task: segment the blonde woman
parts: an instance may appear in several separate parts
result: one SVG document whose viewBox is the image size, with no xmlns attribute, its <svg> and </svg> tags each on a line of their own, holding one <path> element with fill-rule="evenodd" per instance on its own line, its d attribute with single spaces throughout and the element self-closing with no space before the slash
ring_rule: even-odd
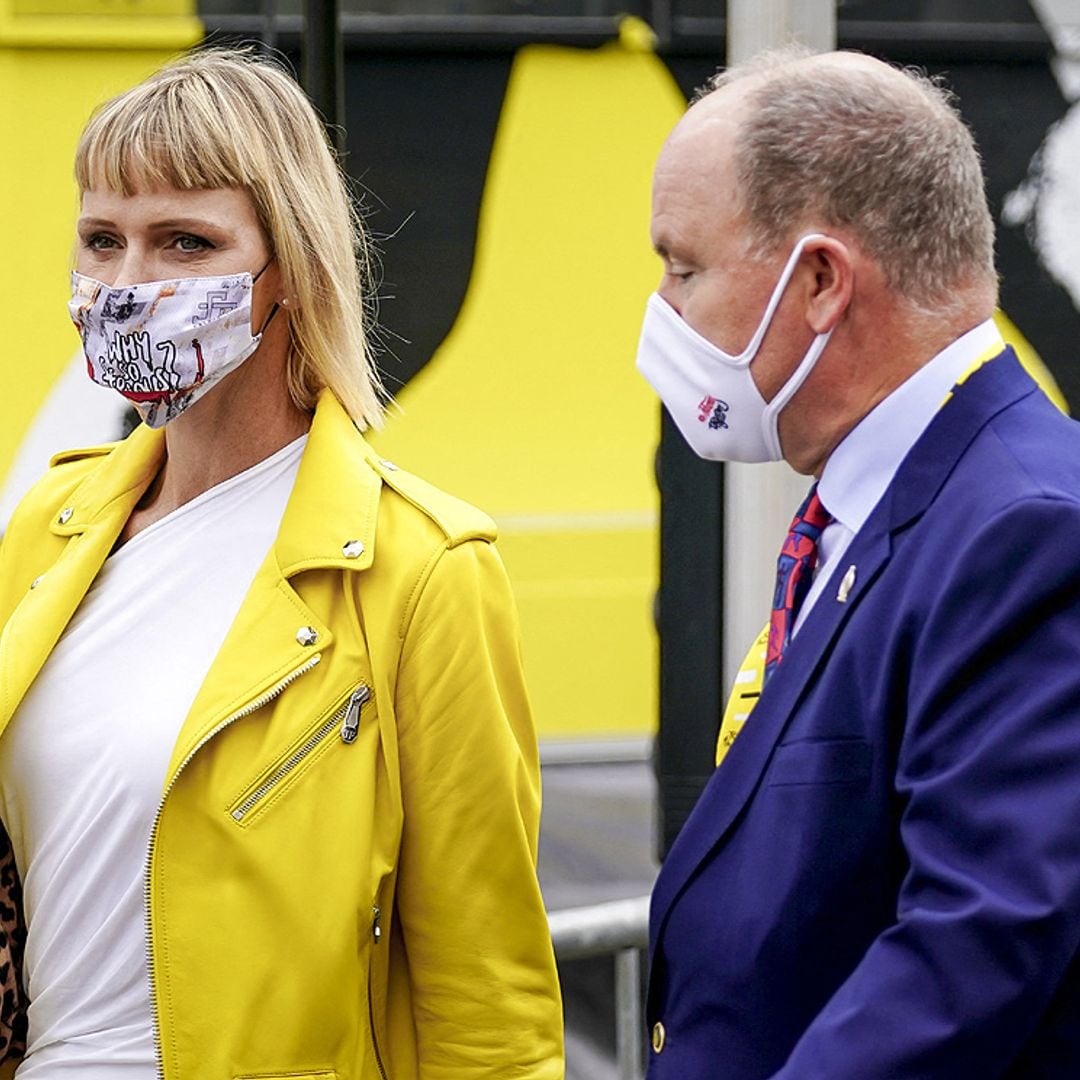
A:
<svg viewBox="0 0 1080 1080">
<path fill-rule="evenodd" d="M 0 557 L 0 811 L 15 865 L 6 867 L 10 956 L 4 1010 L 18 1079 L 149 1080 L 153 1077 L 377 1080 L 562 1077 L 560 997 L 535 868 L 539 790 L 537 754 L 519 659 L 514 608 L 488 517 L 376 457 L 360 432 L 381 422 L 380 392 L 365 340 L 357 257 L 364 240 L 316 114 L 292 80 L 274 65 L 222 50 L 186 57 L 103 107 L 84 130 L 75 165 L 82 196 L 70 313 L 81 334 L 90 377 L 128 398 L 145 420 L 124 443 L 60 455 L 11 520 Z"/>
</svg>

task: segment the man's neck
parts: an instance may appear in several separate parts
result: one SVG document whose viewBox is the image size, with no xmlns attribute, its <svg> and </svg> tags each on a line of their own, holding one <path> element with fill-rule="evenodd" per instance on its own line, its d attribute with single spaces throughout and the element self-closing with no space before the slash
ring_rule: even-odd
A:
<svg viewBox="0 0 1080 1080">
<path fill-rule="evenodd" d="M 955 340 L 991 316 L 993 308 L 984 302 L 967 305 L 945 318 L 932 319 L 908 312 L 851 321 L 823 353 L 820 376 L 817 369 L 807 381 L 807 392 L 790 403 L 790 417 L 781 416 L 781 436 L 787 460 L 800 473 L 819 477 L 829 456 L 855 426 L 892 393 Z M 836 350 L 828 357 L 835 342 Z"/>
</svg>

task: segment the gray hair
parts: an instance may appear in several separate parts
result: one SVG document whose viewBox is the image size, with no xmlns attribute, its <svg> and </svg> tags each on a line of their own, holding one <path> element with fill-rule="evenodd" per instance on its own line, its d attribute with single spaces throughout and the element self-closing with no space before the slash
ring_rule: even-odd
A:
<svg viewBox="0 0 1080 1080">
<path fill-rule="evenodd" d="M 733 82 L 752 77 L 757 85 L 747 87 L 749 112 L 736 137 L 735 164 L 739 197 L 749 222 L 751 257 L 773 253 L 811 220 L 851 230 L 865 252 L 879 264 L 890 286 L 921 311 L 947 311 L 956 290 L 987 285 L 996 293 L 997 277 L 994 265 L 994 227 L 987 203 L 979 153 L 948 89 L 919 71 L 882 66 L 880 72 L 851 63 L 815 62 L 803 51 L 787 50 L 762 54 L 747 63 L 716 74 L 699 92 L 694 102 Z"/>
</svg>

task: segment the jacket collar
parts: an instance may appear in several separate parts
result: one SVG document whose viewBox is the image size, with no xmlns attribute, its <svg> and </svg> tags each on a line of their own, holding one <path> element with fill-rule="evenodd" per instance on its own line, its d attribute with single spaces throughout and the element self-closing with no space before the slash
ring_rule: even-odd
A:
<svg viewBox="0 0 1080 1080">
<path fill-rule="evenodd" d="M 115 446 L 56 509 L 49 528 L 58 536 L 72 536 L 90 531 L 112 531 L 109 550 L 132 511 L 160 468 L 165 451 L 164 430 L 154 430 L 140 424 L 129 437 Z"/>
<path fill-rule="evenodd" d="M 324 390 L 319 398 L 309 438 L 275 544 L 242 609 L 259 625 L 282 625 L 280 656 L 271 657 L 263 646 L 241 670 L 251 670 L 253 680 L 307 657 L 295 636 L 301 626 L 311 626 L 319 635 L 319 651 L 331 645 L 332 633 L 281 579 L 318 566 L 360 571 L 373 564 L 375 525 L 381 478 L 369 464 L 375 456 L 334 395 Z M 113 449 L 51 513 L 50 530 L 68 542 L 44 576 L 41 588 L 33 590 L 9 619 L 0 638 L 0 728 L 2 732 L 111 551 L 128 517 L 159 469 L 165 450 L 164 431 L 140 427 Z"/>
<path fill-rule="evenodd" d="M 719 846 L 757 787 L 776 744 L 814 677 L 827 657 L 832 642 L 891 558 L 893 536 L 916 521 L 933 501 L 978 432 L 998 413 L 1037 389 L 1019 364 L 1010 348 L 974 373 L 936 417 L 905 460 L 888 490 L 852 542 L 847 553 L 786 652 L 752 714 L 703 793 L 667 856 L 653 893 L 651 927 L 655 947 L 672 907 L 710 853 Z M 856 579 L 842 601 L 837 590 L 852 565 Z"/>
<path fill-rule="evenodd" d="M 368 568 L 373 561 L 380 478 L 370 465 L 375 455 L 332 392 L 326 388 L 320 393 L 303 459 L 274 544 L 279 566 L 286 579 L 301 570 L 318 567 L 359 570 Z M 160 467 L 165 451 L 164 431 L 140 426 L 89 474 L 53 516 L 50 528 L 56 535 L 69 536 L 86 532 L 91 526 L 109 539 L 101 561 L 106 557 L 128 517 Z M 347 500 L 341 497 L 342 490 L 349 493 Z"/>
<path fill-rule="evenodd" d="M 371 465 L 376 456 L 332 392 L 324 389 L 319 397 L 305 453 L 274 546 L 281 572 L 287 579 L 300 571 L 318 566 L 360 571 L 371 566 L 374 555 L 378 503 L 382 481 Z"/>
<path fill-rule="evenodd" d="M 163 433 L 140 428 L 99 462 L 63 501 L 52 509 L 49 529 L 64 542 L 59 554 L 10 615 L 0 635 L 0 733 L 4 729 L 105 561 L 126 521 L 156 473 L 164 450 Z"/>
</svg>

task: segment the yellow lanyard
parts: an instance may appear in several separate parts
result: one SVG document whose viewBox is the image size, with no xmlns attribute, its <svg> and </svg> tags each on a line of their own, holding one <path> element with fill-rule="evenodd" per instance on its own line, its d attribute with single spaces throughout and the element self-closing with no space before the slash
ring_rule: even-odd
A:
<svg viewBox="0 0 1080 1080">
<path fill-rule="evenodd" d="M 736 677 L 724 711 L 716 751 L 716 765 L 720 764 L 756 704 L 762 689 L 766 654 L 770 627 L 768 621 L 748 652 Z"/>
</svg>

